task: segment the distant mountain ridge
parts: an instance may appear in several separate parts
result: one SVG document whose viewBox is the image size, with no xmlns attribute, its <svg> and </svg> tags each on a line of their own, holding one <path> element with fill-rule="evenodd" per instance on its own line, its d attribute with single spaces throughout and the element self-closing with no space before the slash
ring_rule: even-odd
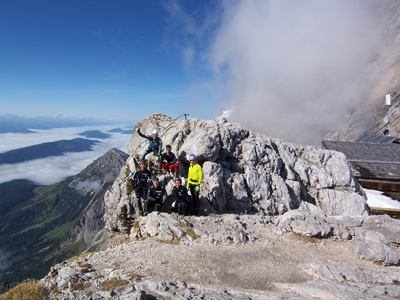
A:
<svg viewBox="0 0 400 300">
<path fill-rule="evenodd" d="M 11 164 L 18 163 L 35 159 L 44 158 L 51 156 L 58 156 L 68 152 L 77 152 L 88 151 L 92 150 L 92 146 L 93 146 L 99 143 L 99 141 L 80 138 L 76 138 L 71 140 L 62 140 L 53 142 L 49 142 L 30 146 L 8 151 L 4 153 L 0 153 L 0 164 Z"/>
<path fill-rule="evenodd" d="M 114 128 L 114 129 L 107 131 L 111 133 L 116 132 L 124 134 L 132 134 L 132 129 L 124 129 L 126 130 L 119 128 Z"/>
<path fill-rule="evenodd" d="M 105 210 L 104 197 L 105 193 L 120 173 L 122 167 L 130 155 L 116 148 L 110 150 L 87 167 L 70 181 L 69 186 L 83 195 L 89 193 L 92 197 L 93 193 L 97 193 L 96 198 L 93 196 L 92 200 L 82 212 L 78 221 L 60 243 L 46 259 L 59 261 L 63 259 L 71 257 L 87 251 L 96 251 L 106 244 L 108 244 L 108 232 L 105 228 L 105 222 L 103 218 Z M 96 182 L 104 186 L 95 192 L 96 185 L 89 184 Z"/>
<path fill-rule="evenodd" d="M 81 136 L 83 136 L 87 138 L 91 138 L 106 139 L 110 137 L 112 135 L 110 134 L 104 133 L 98 130 L 87 130 L 89 131 L 85 131 L 79 134 Z"/>
<path fill-rule="evenodd" d="M 46 129 L 57 128 L 76 127 L 89 126 L 108 125 L 117 123 L 114 119 L 87 118 L 89 117 L 77 117 L 57 115 L 55 116 L 46 116 L 28 117 L 16 115 L 5 114 L 0 116 L 0 133 L 33 133 L 28 129 Z"/>
</svg>

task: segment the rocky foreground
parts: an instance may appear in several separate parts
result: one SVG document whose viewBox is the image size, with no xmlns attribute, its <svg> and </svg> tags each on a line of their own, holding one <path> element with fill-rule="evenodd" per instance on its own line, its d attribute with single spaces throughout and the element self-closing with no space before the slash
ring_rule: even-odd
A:
<svg viewBox="0 0 400 300">
<path fill-rule="evenodd" d="M 345 217 L 341 219 L 312 214 L 305 206 L 278 217 L 250 215 L 215 215 L 204 217 L 185 217 L 155 212 L 146 217 L 140 217 L 134 225 L 136 237 L 122 240 L 120 235 L 115 235 L 115 246 L 99 252 L 81 256 L 54 266 L 48 275 L 41 281 L 51 290 L 50 299 L 372 299 L 387 299 L 400 298 L 400 276 L 398 246 L 400 242 L 400 221 L 385 216 Z"/>
</svg>

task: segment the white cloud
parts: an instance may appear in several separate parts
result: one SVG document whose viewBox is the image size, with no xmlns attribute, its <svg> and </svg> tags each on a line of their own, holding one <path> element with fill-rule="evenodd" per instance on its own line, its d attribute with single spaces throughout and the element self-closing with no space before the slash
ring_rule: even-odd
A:
<svg viewBox="0 0 400 300">
<path fill-rule="evenodd" d="M 82 194 L 92 191 L 96 192 L 100 190 L 101 188 L 101 184 L 102 184 L 100 180 L 93 180 L 95 181 L 88 180 L 84 180 L 86 181 L 81 181 L 76 184 L 75 187 L 76 191 Z"/>
<path fill-rule="evenodd" d="M 345 0 L 325 1 L 292 1 L 242 0 L 242 1 L 223 1 L 224 12 L 208 53 L 211 65 L 218 78 L 230 78 L 226 86 L 229 96 L 235 107 L 231 120 L 240 122 L 253 129 L 269 135 L 303 143 L 318 143 L 323 132 L 336 124 L 352 108 L 364 101 L 370 89 L 366 68 L 378 49 L 380 40 L 378 31 L 380 18 L 379 10 L 372 10 L 375 1 L 349 1 Z"/>
<path fill-rule="evenodd" d="M 103 140 L 99 138 L 100 143 L 94 146 L 92 151 L 88 151 L 73 153 L 66 153 L 65 155 L 33 160 L 15 164 L 8 164 L 0 165 L 0 183 L 16 179 L 24 179 L 32 181 L 38 184 L 46 185 L 55 183 L 61 181 L 67 177 L 76 175 L 96 159 L 112 148 L 117 148 L 127 153 L 127 145 L 130 139 L 130 135 L 118 133 L 110 133 L 111 137 Z M 31 145 L 63 139 L 72 139 L 78 137 L 78 133 L 88 130 L 100 130 L 104 132 L 117 127 L 123 126 L 96 126 L 73 128 L 42 130 L 38 131 L 38 134 L 3 134 L 0 136 L 1 142 L 0 149 L 6 149 L 10 150 Z"/>
<path fill-rule="evenodd" d="M 211 71 L 210 79 L 201 79 L 193 85 L 194 94 L 190 96 L 194 104 L 204 103 L 208 110 L 212 109 L 211 97 L 214 105 L 229 102 L 229 106 L 235 108 L 229 120 L 241 123 L 250 129 L 287 140 L 307 144 L 319 144 L 322 135 L 340 123 L 350 111 L 359 108 L 361 104 L 371 101 L 371 92 L 377 65 L 382 64 L 377 57 L 381 49 L 387 26 L 399 14 L 395 11 L 386 14 L 394 0 L 389 1 L 371 0 L 328 0 L 324 1 L 312 0 L 297 1 L 289 0 L 246 0 L 213 2 L 201 13 L 187 9 L 184 1 L 171 0 L 168 7 L 173 28 L 184 28 L 181 33 L 182 39 L 181 47 L 185 66 L 195 69 L 200 65 L 204 68 L 199 73 Z M 398 57 L 398 47 L 394 47 L 397 51 L 393 57 Z"/>
<path fill-rule="evenodd" d="M 16 259 L 14 258 L 12 258 L 12 254 L 13 253 L 9 252 L 4 251 L 6 250 L 0 249 L 0 280 L 1 280 L 3 276 L 5 271 L 9 268 Z"/>
</svg>

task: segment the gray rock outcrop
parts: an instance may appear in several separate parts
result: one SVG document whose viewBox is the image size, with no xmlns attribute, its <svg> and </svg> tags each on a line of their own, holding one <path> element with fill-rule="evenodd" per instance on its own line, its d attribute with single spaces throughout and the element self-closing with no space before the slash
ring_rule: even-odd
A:
<svg viewBox="0 0 400 300">
<path fill-rule="evenodd" d="M 400 221 L 387 216 L 351 217 L 338 218 L 332 217 L 327 217 L 321 214 L 311 212 L 302 207 L 302 209 L 290 211 L 278 217 L 274 223 L 281 232 L 293 232 L 302 236 L 324 238 L 331 238 L 341 240 L 352 240 L 355 254 L 361 259 L 381 263 L 384 265 L 398 265 L 400 260 L 399 255 L 399 242 L 398 237 L 400 233 Z M 276 231 L 275 227 L 270 229 Z"/>
<path fill-rule="evenodd" d="M 356 238 L 354 242 L 354 249 L 356 253 L 361 259 L 373 261 L 377 262 L 381 262 L 385 265 L 393 265 L 398 264 L 399 260 L 399 254 L 387 244 L 386 238 L 382 234 L 372 231 L 361 230 L 360 229 L 358 233 Z"/>
<path fill-rule="evenodd" d="M 219 217 L 214 217 L 210 218 L 206 217 L 186 218 L 173 214 L 153 212 L 146 217 L 139 217 L 133 227 L 131 228 L 130 237 L 134 239 L 140 239 L 153 237 L 165 242 L 173 242 L 185 244 L 204 243 L 215 244 L 215 245 L 224 243 L 231 244 L 245 243 L 249 241 L 253 241 L 257 239 L 257 235 L 250 230 L 247 230 L 245 223 L 240 221 L 238 217 L 233 215 L 222 215 Z"/>
<path fill-rule="evenodd" d="M 186 177 L 189 164 L 187 158 L 189 154 L 194 154 L 203 169 L 204 178 L 200 189 L 201 205 L 204 214 L 233 212 L 234 213 L 256 213 L 270 215 L 282 214 L 291 210 L 298 209 L 303 202 L 311 204 L 327 215 L 368 215 L 368 208 L 359 186 L 349 170 L 344 154 L 309 146 L 302 146 L 273 139 L 249 131 L 238 124 L 232 124 L 221 118 L 214 120 L 200 120 L 192 119 L 184 120 L 172 119 L 162 114 L 154 114 L 135 124 L 146 134 L 150 134 L 154 127 L 158 129 L 164 145 L 169 144 L 179 159 L 180 168 L 179 172 L 182 177 Z M 128 177 L 137 169 L 137 161 L 148 146 L 148 141 L 140 137 L 135 130 L 127 149 L 130 156 L 112 188 L 105 196 L 106 208 L 106 221 L 109 230 L 129 232 L 131 224 L 118 218 L 117 214 L 135 215 L 135 201 Z M 150 153 L 147 157 L 154 166 L 154 156 Z M 168 186 L 168 178 L 164 183 Z"/>
</svg>

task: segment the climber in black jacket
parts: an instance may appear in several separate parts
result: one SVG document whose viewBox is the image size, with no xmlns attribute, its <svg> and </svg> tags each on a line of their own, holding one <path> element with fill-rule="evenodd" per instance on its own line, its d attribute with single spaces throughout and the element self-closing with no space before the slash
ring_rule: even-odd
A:
<svg viewBox="0 0 400 300">
<path fill-rule="evenodd" d="M 147 199 L 147 196 L 149 187 L 149 183 L 152 176 L 150 171 L 147 168 L 146 162 L 141 160 L 140 165 L 140 169 L 135 171 L 131 179 L 131 184 L 135 192 L 136 198 L 137 203 L 139 211 L 139 215 L 143 215 L 143 211 L 144 205 Z"/>
<path fill-rule="evenodd" d="M 145 214 L 150 213 L 154 210 L 159 211 L 161 206 L 167 199 L 167 194 L 165 188 L 160 185 L 159 179 L 156 177 L 152 179 L 153 186 L 148 190 L 148 192 L 147 199 L 145 207 Z"/>
<path fill-rule="evenodd" d="M 179 213 L 179 214 L 188 215 L 188 207 L 190 202 L 188 196 L 186 187 L 182 185 L 182 181 L 178 176 L 175 180 L 175 186 L 173 187 L 172 196 L 174 200 L 172 204 L 172 210 Z"/>
</svg>

